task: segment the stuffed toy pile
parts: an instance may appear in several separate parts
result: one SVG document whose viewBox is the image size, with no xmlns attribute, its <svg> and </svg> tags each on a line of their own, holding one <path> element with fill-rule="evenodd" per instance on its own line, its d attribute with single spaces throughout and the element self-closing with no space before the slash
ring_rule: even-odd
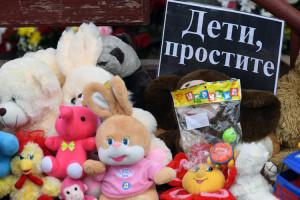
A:
<svg viewBox="0 0 300 200">
<path fill-rule="evenodd" d="M 84 102 L 96 113 L 105 120 L 97 131 L 96 140 L 100 162 L 91 160 L 85 163 L 85 172 L 91 175 L 97 175 L 97 179 L 101 182 L 101 190 L 102 194 L 99 200 L 109 200 L 120 199 L 127 200 L 134 199 L 159 200 L 156 190 L 152 184 L 163 184 L 175 179 L 175 171 L 168 167 L 164 167 L 163 163 L 147 158 L 147 154 L 151 151 L 150 146 L 151 134 L 142 123 L 132 116 L 132 107 L 128 100 L 127 90 L 123 81 L 118 77 L 113 77 L 107 89 L 104 85 L 92 83 L 86 86 L 84 93 Z M 107 106 L 103 107 L 95 105 L 91 97 L 94 91 L 100 92 L 107 102 Z"/>
<path fill-rule="evenodd" d="M 1 197 L 8 196 L 13 199 L 20 199 L 26 190 L 25 199 L 50 199 L 59 195 L 63 199 L 99 199 L 101 182 L 97 181 L 94 176 L 90 176 L 84 172 L 83 165 L 86 160 L 92 158 L 98 160 L 95 134 L 105 116 L 99 116 L 93 113 L 92 109 L 82 105 L 84 87 L 93 82 L 99 84 L 105 84 L 111 80 L 115 74 L 123 78 L 130 90 L 125 97 L 130 106 L 142 104 L 144 90 L 150 78 L 146 71 L 142 70 L 140 60 L 132 47 L 117 37 L 113 36 L 101 36 L 97 27 L 91 23 L 81 25 L 77 31 L 66 29 L 61 36 L 56 49 L 51 48 L 27 53 L 22 57 L 6 62 L 0 69 L 0 77 L 3 85 L 0 89 L 0 121 L 3 131 L 0 135 L 0 167 Z M 163 167 L 171 161 L 172 155 L 165 143 L 154 135 L 157 125 L 156 120 L 151 113 L 138 107 L 133 107 L 130 117 L 135 119 L 146 131 L 149 144 L 145 149 L 147 149 L 147 159 L 151 162 L 158 163 Z M 31 146 L 32 141 L 28 139 L 28 148 L 25 144 L 19 147 L 18 140 L 14 135 L 27 135 L 27 133 L 38 133 L 43 135 L 43 142 L 36 142 Z M 94 92 L 91 98 L 96 106 L 102 106 L 108 103 L 99 92 Z M 31 160 L 31 150 L 34 154 Z M 41 155 L 39 148 L 44 151 Z M 21 158 L 27 162 L 20 162 Z M 25 170 L 25 174 L 21 174 L 22 170 Z M 25 168 L 20 167 L 26 164 Z"/>
<path fill-rule="evenodd" d="M 171 91 L 188 87 L 199 84 L 199 81 L 204 81 L 208 82 L 222 80 L 227 80 L 231 78 L 226 75 L 213 70 L 197 70 L 182 76 L 178 75 L 167 75 L 158 77 L 150 82 L 145 91 L 145 103 L 146 109 L 150 111 L 156 118 L 158 122 L 158 128 L 160 128 L 159 137 L 164 140 L 174 155 L 182 151 L 179 131 L 175 114 L 171 95 Z M 279 151 L 279 147 L 275 132 L 280 116 L 280 103 L 277 97 L 270 92 L 253 90 L 243 90 L 242 93 L 241 109 L 240 114 L 243 141 L 250 142 L 259 142 L 264 144 L 269 151 L 270 155 L 275 154 Z"/>
<path fill-rule="evenodd" d="M 300 141 L 298 126 L 298 106 L 292 108 L 299 96 L 297 89 L 299 76 L 300 58 L 295 69 L 278 81 L 278 98 L 268 91 L 242 90 L 240 117 L 243 143 L 237 146 L 237 153 L 232 159 L 236 164 L 224 169 L 208 163 L 199 163 L 194 170 L 182 170 L 182 160 L 187 159 L 182 153 L 183 142 L 180 135 L 171 95 L 172 91 L 193 86 L 206 82 L 227 80 L 231 77 L 213 70 L 204 69 L 185 74 L 168 75 L 152 79 L 141 66 L 141 62 L 133 48 L 120 38 L 112 35 L 102 36 L 95 25 L 84 23 L 75 31 L 69 27 L 64 31 L 55 49 L 51 48 L 27 53 L 22 57 L 8 61 L 0 69 L 0 122 L 3 132 L 0 132 L 0 198 L 50 200 L 58 197 L 67 200 L 121 199 L 126 200 L 141 199 L 145 200 L 166 199 L 226 199 L 230 200 L 275 199 L 270 190 L 270 186 L 259 172 L 264 169 L 271 169 L 274 164 L 266 162 L 278 153 L 281 146 L 290 148 Z M 193 187 L 192 180 L 203 175 L 209 177 L 207 187 Z M 260 190 L 254 191 L 253 186 L 258 186 Z M 157 190 L 156 185 L 165 185 Z"/>
<path fill-rule="evenodd" d="M 44 140 L 43 132 L 36 133 L 36 132 L 29 133 L 25 133 L 19 132 L 17 136 L 20 146 L 18 153 L 12 160 L 11 163 L 12 174 L 0 179 L 0 197 L 3 197 L 8 194 L 12 200 L 32 199 L 33 200 L 48 200 L 59 195 L 60 191 L 60 181 L 53 177 L 43 175 L 41 169 L 41 162 L 44 157 L 44 153 L 48 152 L 43 144 L 45 139 Z"/>
</svg>

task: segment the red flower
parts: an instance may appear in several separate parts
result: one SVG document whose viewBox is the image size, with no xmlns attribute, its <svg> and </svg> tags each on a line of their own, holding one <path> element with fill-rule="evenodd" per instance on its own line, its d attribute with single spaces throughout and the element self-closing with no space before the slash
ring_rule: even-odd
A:
<svg viewBox="0 0 300 200">
<path fill-rule="evenodd" d="M 237 7 L 237 3 L 233 1 L 231 1 L 230 3 L 229 1 L 228 8 L 232 9 L 236 9 Z"/>
<path fill-rule="evenodd" d="M 40 27 L 38 27 L 38 31 L 42 34 L 46 34 L 50 32 L 52 30 L 48 27 L 44 26 Z"/>
<path fill-rule="evenodd" d="M 140 48 L 145 48 L 149 46 L 151 42 L 151 38 L 149 34 L 150 33 L 143 32 L 145 33 L 141 33 L 134 37 L 133 41 L 136 46 Z"/>
<path fill-rule="evenodd" d="M 117 27 L 119 28 L 117 28 L 113 31 L 112 35 L 117 35 L 125 33 L 125 29 L 123 28 Z"/>
</svg>

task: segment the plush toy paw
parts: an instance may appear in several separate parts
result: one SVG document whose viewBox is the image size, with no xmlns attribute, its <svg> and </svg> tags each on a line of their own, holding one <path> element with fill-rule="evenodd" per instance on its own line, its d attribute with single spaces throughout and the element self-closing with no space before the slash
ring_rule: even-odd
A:
<svg viewBox="0 0 300 200">
<path fill-rule="evenodd" d="M 176 178 L 176 173 L 174 169 L 167 167 L 164 168 L 157 173 L 154 178 L 154 182 L 158 185 L 164 184 L 169 182 Z"/>
<path fill-rule="evenodd" d="M 61 183 L 58 179 L 53 177 L 48 176 L 44 178 L 43 179 L 44 183 L 42 187 L 42 194 L 49 195 L 47 196 L 52 196 L 54 197 L 59 195 L 60 193 Z"/>
<path fill-rule="evenodd" d="M 81 165 L 78 163 L 72 163 L 70 164 L 69 164 L 67 168 L 67 172 L 68 176 L 69 176 L 74 179 L 78 179 L 82 177 L 83 173 L 83 169 Z"/>
<path fill-rule="evenodd" d="M 94 175 L 99 174 L 105 172 L 106 169 L 104 164 L 102 162 L 93 160 L 87 160 L 84 164 L 84 172 L 89 175 Z"/>
<path fill-rule="evenodd" d="M 42 171 L 45 173 L 50 173 L 52 170 L 53 166 L 51 158 L 49 156 L 45 156 L 47 157 L 43 158 L 41 166 Z"/>
</svg>

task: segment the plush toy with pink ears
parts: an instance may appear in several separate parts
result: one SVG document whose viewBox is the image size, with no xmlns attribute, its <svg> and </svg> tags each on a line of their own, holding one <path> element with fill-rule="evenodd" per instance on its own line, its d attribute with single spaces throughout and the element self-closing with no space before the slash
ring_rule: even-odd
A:
<svg viewBox="0 0 300 200">
<path fill-rule="evenodd" d="M 42 164 L 42 168 L 43 172 L 51 176 L 63 179 L 67 176 L 69 176 L 74 179 L 80 179 L 83 175 L 83 164 L 87 158 L 87 151 L 92 151 L 96 150 L 95 137 L 94 137 L 98 126 L 99 120 L 98 118 L 92 111 L 85 107 L 79 106 L 60 106 L 60 111 L 59 116 L 56 120 L 55 126 L 58 136 L 52 136 L 47 138 L 45 143 L 48 148 L 53 151 L 57 151 L 56 157 L 51 156 L 47 156 L 43 159 Z"/>
</svg>

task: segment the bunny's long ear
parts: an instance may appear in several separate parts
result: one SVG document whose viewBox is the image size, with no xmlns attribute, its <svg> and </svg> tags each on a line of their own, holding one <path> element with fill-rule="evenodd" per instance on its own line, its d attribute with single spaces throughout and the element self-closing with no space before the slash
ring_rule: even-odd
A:
<svg viewBox="0 0 300 200">
<path fill-rule="evenodd" d="M 111 116 L 116 113 L 116 105 L 115 107 L 116 102 L 112 93 L 110 89 L 106 88 L 104 85 L 94 82 L 92 83 L 91 83 L 86 86 L 85 87 L 83 91 L 83 99 L 82 104 L 87 106 L 100 117 L 103 118 L 107 118 Z M 93 96 L 96 93 L 98 93 L 108 105 L 108 108 L 102 106 L 94 101 Z"/>
<path fill-rule="evenodd" d="M 120 112 L 123 112 L 119 114 L 123 114 L 131 116 L 132 114 L 132 106 L 130 102 L 129 103 L 128 92 L 126 86 L 123 80 L 118 76 L 114 76 L 111 80 L 111 83 L 112 91 L 114 95 L 117 102 L 115 103 L 118 104 L 119 104 Z"/>
<path fill-rule="evenodd" d="M 91 23 L 87 24 L 88 23 L 84 23 L 79 26 L 77 33 L 72 28 L 67 28 L 63 33 L 58 42 L 56 55 L 59 66 L 62 73 L 66 76 L 73 70 L 78 67 L 85 65 L 88 66 L 92 66 L 96 65 L 98 57 L 100 56 L 103 48 L 102 40 L 99 30 L 95 24 Z"/>
</svg>

